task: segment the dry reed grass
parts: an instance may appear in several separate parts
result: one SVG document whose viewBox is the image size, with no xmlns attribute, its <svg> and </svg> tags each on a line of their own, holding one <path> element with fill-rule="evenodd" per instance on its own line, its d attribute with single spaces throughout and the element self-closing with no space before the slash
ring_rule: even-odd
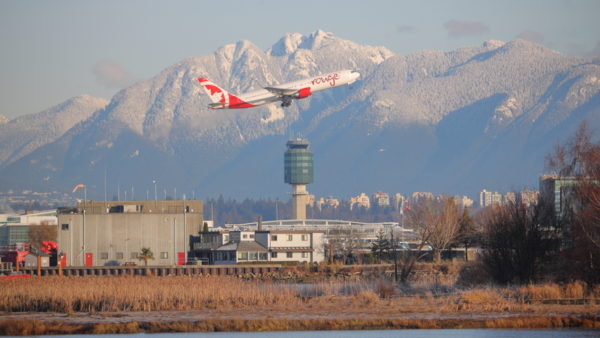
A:
<svg viewBox="0 0 600 338">
<path fill-rule="evenodd" d="M 528 302 L 536 300 L 545 299 L 558 299 L 562 298 L 562 294 L 561 289 L 559 285 L 554 283 L 549 283 L 547 284 L 532 284 L 518 288 L 516 291 L 516 297 L 522 302 Z"/>
<path fill-rule="evenodd" d="M 13 312 L 60 312 L 64 313 L 79 312 L 157 311 L 162 310 L 186 310 L 224 308 L 235 306 L 266 306 L 280 304 L 291 306 L 298 305 L 302 301 L 297 297 L 298 291 L 292 288 L 271 283 L 246 281 L 227 277 L 164 277 L 120 276 L 118 277 L 96 277 L 84 278 L 74 277 L 61 279 L 54 277 L 14 281 L 1 281 L 0 286 L 0 311 Z"/>
<path fill-rule="evenodd" d="M 585 296 L 586 284 L 580 281 L 577 281 L 569 283 L 563 287 L 563 294 L 564 298 L 582 298 Z"/>
<path fill-rule="evenodd" d="M 597 304 L 577 305 L 544 305 L 532 302 L 539 299 L 550 298 L 578 297 L 586 294 L 585 284 L 575 282 L 562 286 L 554 284 L 530 285 L 515 289 L 485 288 L 438 294 L 436 284 L 428 286 L 422 284 L 412 295 L 405 289 L 402 293 L 393 283 L 384 280 L 351 282 L 346 280 L 333 280 L 308 285 L 288 284 L 258 280 L 248 281 L 233 277 L 219 276 L 212 277 L 184 276 L 161 277 L 151 276 L 115 276 L 111 277 L 48 277 L 14 281 L 0 281 L 0 312 L 47 312 L 70 313 L 78 312 L 99 313 L 214 310 L 228 313 L 241 309 L 251 310 L 270 311 L 284 313 L 312 313 L 316 311 L 333 314 L 344 313 L 349 314 L 394 315 L 406 313 L 434 313 L 445 314 L 468 313 L 523 312 L 587 313 L 600 310 Z M 599 287 L 587 293 L 599 292 Z"/>
<path fill-rule="evenodd" d="M 574 281 L 562 286 L 554 283 L 528 285 L 518 288 L 515 293 L 515 297 L 522 302 L 528 302 L 552 299 L 581 299 L 587 296 L 590 297 L 595 298 L 594 294 L 596 289 L 592 289 L 588 290 L 587 286 L 584 282 L 578 281 Z"/>
</svg>

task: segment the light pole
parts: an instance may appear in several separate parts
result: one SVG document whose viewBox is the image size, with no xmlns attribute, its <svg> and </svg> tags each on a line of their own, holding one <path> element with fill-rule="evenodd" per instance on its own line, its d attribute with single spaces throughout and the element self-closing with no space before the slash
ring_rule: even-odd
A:
<svg viewBox="0 0 600 338">
<path fill-rule="evenodd" d="M 176 244 L 176 216 L 174 216 L 173 219 L 173 256 L 174 264 L 175 266 L 177 265 L 177 261 Z"/>
<path fill-rule="evenodd" d="M 155 199 L 155 203 L 157 200 L 157 180 L 153 180 L 155 196 L 154 195 Z"/>
<path fill-rule="evenodd" d="M 184 264 L 187 262 L 186 255 L 188 248 L 188 246 L 186 246 L 187 234 L 186 229 L 187 231 L 186 217 L 187 211 L 186 200 L 186 196 L 184 193 L 183 195 L 183 241 L 182 245 L 183 249 L 184 261 L 183 259 Z"/>
<path fill-rule="evenodd" d="M 155 211 L 156 213 L 157 205 L 157 180 L 153 180 L 154 187 L 155 207 Z"/>
<path fill-rule="evenodd" d="M 82 184 L 78 184 L 73 188 L 72 193 L 74 193 L 79 189 L 83 188 L 84 190 L 83 206 L 82 215 L 82 235 L 81 250 L 83 261 L 83 265 L 84 267 L 86 262 L 85 251 L 85 220 L 86 210 L 87 190 L 86 185 Z M 72 243 L 71 246 L 72 248 Z"/>
</svg>

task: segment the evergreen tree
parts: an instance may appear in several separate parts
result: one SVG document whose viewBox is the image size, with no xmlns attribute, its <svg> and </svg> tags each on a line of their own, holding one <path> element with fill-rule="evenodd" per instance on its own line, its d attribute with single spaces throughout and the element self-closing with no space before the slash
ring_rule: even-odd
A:
<svg viewBox="0 0 600 338">
<path fill-rule="evenodd" d="M 384 255 L 388 253 L 391 247 L 390 242 L 387 237 L 383 230 L 384 229 L 380 229 L 376 236 L 376 240 L 372 243 L 372 247 L 371 250 L 375 255 L 377 259 L 377 263 L 381 263 L 381 260 Z"/>
<path fill-rule="evenodd" d="M 469 212 L 468 206 L 463 208 L 463 213 L 460 220 L 458 236 L 457 237 L 456 243 L 462 245 L 465 250 L 465 261 L 468 261 L 468 249 L 471 245 L 477 241 L 477 229 L 473 220 Z"/>
</svg>

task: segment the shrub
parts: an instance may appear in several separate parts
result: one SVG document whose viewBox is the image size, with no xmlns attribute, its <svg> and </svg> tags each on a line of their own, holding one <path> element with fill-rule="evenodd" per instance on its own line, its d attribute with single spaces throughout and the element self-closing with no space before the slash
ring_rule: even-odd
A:
<svg viewBox="0 0 600 338">
<path fill-rule="evenodd" d="M 584 298 L 586 286 L 584 282 L 579 281 L 575 281 L 575 282 L 568 283 L 564 288 L 564 297 L 567 298 L 578 298 L 576 299 Z"/>
<path fill-rule="evenodd" d="M 395 284 L 385 280 L 378 280 L 375 286 L 376 291 L 380 298 L 387 299 L 391 298 L 396 295 L 396 288 Z"/>
<path fill-rule="evenodd" d="M 478 286 L 491 284 L 492 279 L 488 271 L 481 261 L 476 261 L 465 264 L 460 270 L 458 275 L 458 279 L 456 282 L 456 286 L 462 288 L 468 288 Z"/>
<path fill-rule="evenodd" d="M 517 298 L 522 302 L 527 302 L 535 300 L 550 299 L 557 299 L 562 298 L 562 294 L 561 289 L 559 285 L 552 283 L 547 284 L 542 284 L 536 285 L 532 284 L 525 286 L 519 288 L 516 293 Z"/>
</svg>

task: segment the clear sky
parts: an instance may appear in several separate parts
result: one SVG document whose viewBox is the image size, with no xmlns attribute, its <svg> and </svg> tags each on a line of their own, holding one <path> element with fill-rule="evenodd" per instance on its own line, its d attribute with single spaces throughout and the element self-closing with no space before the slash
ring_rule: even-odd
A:
<svg viewBox="0 0 600 338">
<path fill-rule="evenodd" d="M 278 0 L 160 1 L 138 0 L 123 1 L 107 0 L 102 1 L 62 0 L 48 1 L 0 0 L 0 113 L 12 117 L 39 112 L 76 95 L 85 94 L 109 99 L 119 90 L 137 81 L 150 78 L 163 69 L 189 56 L 210 54 L 222 45 L 247 39 L 266 50 L 286 33 L 297 32 L 307 35 L 320 28 L 339 37 L 367 45 L 384 46 L 397 54 L 408 54 L 422 50 L 451 50 L 462 46 L 477 45 L 488 39 L 507 41 L 522 37 L 569 55 L 584 56 L 600 56 L 600 0 L 491 0 L 452 1 L 316 0 L 290 1 Z"/>
</svg>

